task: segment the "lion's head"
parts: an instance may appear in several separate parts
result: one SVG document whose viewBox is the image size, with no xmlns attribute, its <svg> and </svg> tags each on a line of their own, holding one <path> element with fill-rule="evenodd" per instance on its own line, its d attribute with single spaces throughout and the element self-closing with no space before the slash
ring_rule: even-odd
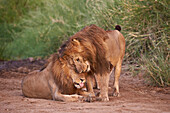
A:
<svg viewBox="0 0 170 113">
<path fill-rule="evenodd" d="M 66 92 L 68 93 L 72 91 L 64 90 L 65 89 L 73 89 L 75 87 L 76 89 L 80 89 L 84 87 L 85 86 L 86 78 L 85 80 L 86 74 L 87 73 L 80 73 L 83 72 L 81 71 L 86 72 L 91 69 L 88 68 L 90 68 L 88 63 L 83 61 L 85 60 L 80 56 L 78 54 L 70 53 L 68 57 L 68 55 L 64 55 L 62 56 L 58 54 L 54 54 L 49 58 L 48 62 L 52 62 L 51 64 L 52 72 L 57 83 L 59 83 L 59 86 L 62 87 L 63 90 L 62 92 Z M 63 88 L 64 85 L 65 88 Z"/>
<path fill-rule="evenodd" d="M 85 87 L 86 80 L 84 72 L 83 74 L 73 73 L 75 74 L 71 74 L 71 78 L 73 82 L 75 88 L 80 89 L 84 87 Z"/>
<path fill-rule="evenodd" d="M 77 73 L 88 72 L 90 71 L 90 62 L 83 56 L 82 55 L 82 54 L 84 51 L 80 44 L 80 42 L 76 39 L 72 39 L 70 42 L 70 40 L 65 42 L 58 51 L 58 53 L 60 57 L 67 56 L 68 56 L 68 57 L 67 61 L 68 59 L 71 66 L 72 64 L 72 68 L 74 68 Z"/>
<path fill-rule="evenodd" d="M 73 63 L 73 64 L 75 67 L 76 72 L 80 73 L 85 72 L 89 72 L 90 70 L 90 64 L 87 60 L 83 59 L 83 57 L 79 55 L 74 54 L 72 59 Z"/>
</svg>

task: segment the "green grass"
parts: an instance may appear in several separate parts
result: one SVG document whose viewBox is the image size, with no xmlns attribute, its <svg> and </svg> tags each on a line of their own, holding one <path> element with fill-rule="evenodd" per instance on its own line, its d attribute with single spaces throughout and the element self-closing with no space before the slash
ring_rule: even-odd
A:
<svg viewBox="0 0 170 113">
<path fill-rule="evenodd" d="M 155 85 L 162 86 L 169 86 L 170 81 L 169 76 L 169 55 L 170 29 L 169 24 L 170 13 L 169 0 L 107 0 L 103 1 L 97 0 L 69 0 L 65 1 L 61 0 L 47 0 L 49 1 L 41 0 L 37 1 L 31 0 L 21 0 L 23 1 L 15 0 L 0 0 L 0 15 L 4 15 L 0 17 L 0 28 L 1 32 L 0 37 L 0 59 L 8 60 L 17 59 L 22 59 L 30 57 L 45 57 L 57 51 L 63 41 L 66 40 L 75 33 L 82 29 L 84 27 L 91 24 L 95 24 L 107 30 L 114 29 L 114 26 L 118 24 L 122 27 L 122 32 L 125 37 L 126 41 L 126 48 L 125 61 L 133 63 L 139 65 L 142 71 L 144 70 L 149 79 L 150 83 Z M 134 70 L 136 68 L 131 66 Z"/>
<path fill-rule="evenodd" d="M 8 42 L 4 49 L 4 45 L 2 45 L 1 59 L 21 59 L 31 57 L 41 56 L 42 57 L 46 56 L 56 51 L 63 41 L 67 39 L 70 36 L 81 29 L 85 26 L 91 24 L 92 22 L 88 20 L 90 18 L 90 14 L 86 11 L 86 1 L 74 1 L 70 0 L 68 1 L 64 1 L 52 0 L 46 1 L 40 0 L 42 1 L 37 2 L 38 6 L 34 6 L 34 4 L 30 4 L 34 1 L 29 1 L 25 0 L 26 3 L 29 4 L 30 9 L 25 13 L 25 8 L 20 7 L 14 12 L 16 12 L 15 16 L 18 17 L 15 21 L 12 16 L 11 19 L 9 14 L 7 17 L 9 18 L 6 22 L 4 18 L 1 19 L 5 22 L 1 23 L 1 24 L 6 23 L 10 23 L 17 28 L 21 30 L 16 32 L 14 28 L 13 30 L 15 31 L 9 33 L 10 37 L 5 37 L 8 41 L 12 36 L 13 41 Z M 19 5 L 16 5 L 16 4 L 17 0 L 14 0 L 15 2 L 10 3 L 10 5 L 15 5 L 12 7 L 16 7 Z M 21 18 L 17 15 L 19 11 L 23 12 L 21 16 L 23 16 Z M 11 12 L 10 8 L 8 12 Z M 4 38 L 4 36 L 0 37 Z M 4 11 L 2 14 L 5 13 Z M 21 4 L 24 5 L 26 4 Z"/>
<path fill-rule="evenodd" d="M 153 41 L 152 40 L 153 49 L 145 55 L 142 55 L 141 59 L 141 63 L 140 63 L 143 70 L 145 70 L 145 76 L 149 83 L 153 85 L 165 87 L 163 86 L 170 86 L 170 74 L 169 76 L 170 70 L 170 66 L 169 61 L 170 63 L 169 54 L 170 56 L 169 49 L 170 48 L 168 43 L 170 40 L 166 37 L 168 36 L 162 35 L 162 37 L 160 37 L 159 42 Z"/>
<path fill-rule="evenodd" d="M 153 85 L 165 87 L 163 86 L 169 86 L 170 84 L 170 78 L 169 74 L 170 72 L 170 68 L 169 68 L 170 66 L 168 62 L 170 61 L 168 60 L 169 54 L 168 56 L 164 56 L 164 54 L 160 51 L 154 51 L 153 55 L 148 57 L 142 57 L 142 67 L 146 72 L 145 71 L 145 76 L 148 82 L 149 83 Z"/>
</svg>

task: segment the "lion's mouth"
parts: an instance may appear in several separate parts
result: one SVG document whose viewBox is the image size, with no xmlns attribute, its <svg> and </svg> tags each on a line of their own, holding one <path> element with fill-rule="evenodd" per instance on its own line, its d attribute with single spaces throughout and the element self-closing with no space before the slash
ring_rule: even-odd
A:
<svg viewBox="0 0 170 113">
<path fill-rule="evenodd" d="M 79 89 L 83 87 L 84 87 L 84 83 L 76 83 L 75 81 L 74 86 Z"/>
</svg>

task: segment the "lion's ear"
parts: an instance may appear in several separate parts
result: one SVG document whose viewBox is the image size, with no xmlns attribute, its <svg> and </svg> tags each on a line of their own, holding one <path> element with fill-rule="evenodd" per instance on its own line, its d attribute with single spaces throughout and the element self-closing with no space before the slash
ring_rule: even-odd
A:
<svg viewBox="0 0 170 113">
<path fill-rule="evenodd" d="M 78 45 L 80 45 L 80 43 L 78 39 L 76 38 L 72 39 L 72 41 Z"/>
</svg>

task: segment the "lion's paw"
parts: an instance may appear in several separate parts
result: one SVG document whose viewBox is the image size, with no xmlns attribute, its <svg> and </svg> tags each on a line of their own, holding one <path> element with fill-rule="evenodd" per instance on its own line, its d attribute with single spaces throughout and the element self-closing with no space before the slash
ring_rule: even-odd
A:
<svg viewBox="0 0 170 113">
<path fill-rule="evenodd" d="M 83 102 L 85 98 L 84 96 L 80 96 L 79 94 L 78 100 L 79 102 Z"/>
<path fill-rule="evenodd" d="M 107 97 L 98 97 L 97 96 L 96 101 L 103 101 L 104 102 L 109 101 L 109 98 Z"/>
<path fill-rule="evenodd" d="M 109 98 L 107 97 L 102 97 L 102 101 L 109 101 Z"/>
<path fill-rule="evenodd" d="M 88 96 L 84 98 L 84 101 L 87 102 L 94 102 L 96 100 L 94 96 Z"/>
</svg>

